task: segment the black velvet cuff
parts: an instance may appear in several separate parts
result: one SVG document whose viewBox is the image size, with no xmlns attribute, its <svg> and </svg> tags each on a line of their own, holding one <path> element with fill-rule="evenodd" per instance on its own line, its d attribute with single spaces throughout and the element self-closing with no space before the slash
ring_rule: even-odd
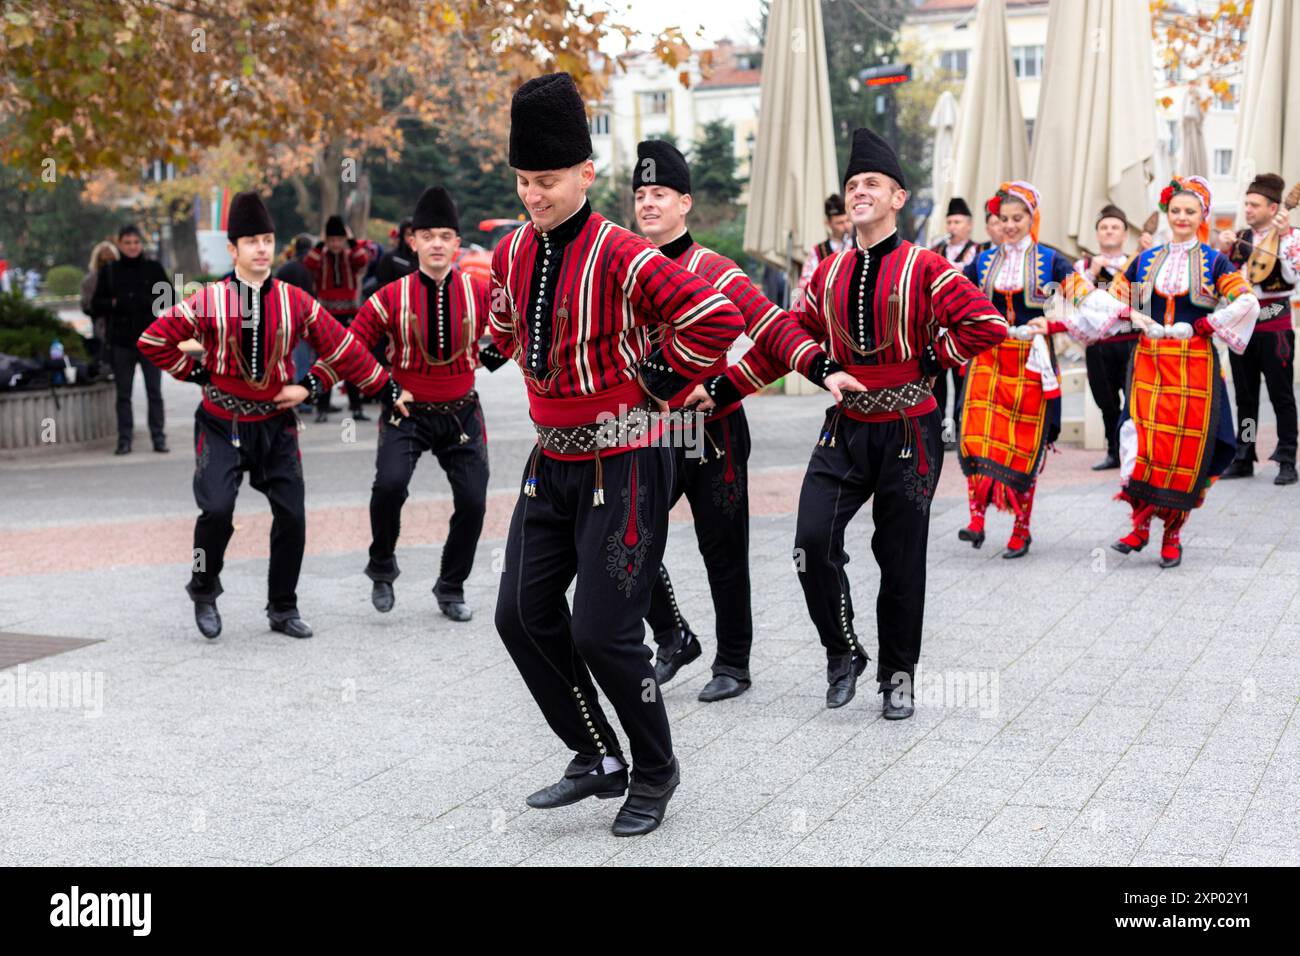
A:
<svg viewBox="0 0 1300 956">
<path fill-rule="evenodd" d="M 211 377 L 209 370 L 200 364 L 196 364 L 186 377 L 185 381 L 203 386 L 210 383 Z"/>
<path fill-rule="evenodd" d="M 322 392 L 323 384 L 315 375 L 309 372 L 296 384 L 307 389 L 309 393 L 306 402 L 314 404 L 317 402 Z"/>
<path fill-rule="evenodd" d="M 398 383 L 395 378 L 390 377 L 389 381 L 387 386 L 380 390 L 378 394 L 382 406 L 386 412 L 392 410 L 401 395 L 401 387 Z"/>
<path fill-rule="evenodd" d="M 843 371 L 843 367 L 838 363 L 825 356 L 817 358 L 809 375 L 809 380 L 816 386 L 825 388 L 825 379 L 832 374 Z"/>
<path fill-rule="evenodd" d="M 743 396 L 733 382 L 725 376 L 719 375 L 704 381 L 705 390 L 714 401 L 717 407 L 721 408 L 734 404 L 743 400 Z"/>
<path fill-rule="evenodd" d="M 938 358 L 934 343 L 929 343 L 921 354 L 919 360 L 922 372 L 926 375 L 931 376 L 937 376 L 944 372 L 944 367 Z"/>
<path fill-rule="evenodd" d="M 485 368 L 492 372 L 494 372 L 510 360 L 496 347 L 495 343 L 490 343 L 480 349 L 479 354 L 480 360 Z"/>
<path fill-rule="evenodd" d="M 692 383 L 690 379 L 673 369 L 664 355 L 662 349 L 658 348 L 647 357 L 638 367 L 644 385 L 651 395 L 664 401 L 671 399 Z"/>
</svg>

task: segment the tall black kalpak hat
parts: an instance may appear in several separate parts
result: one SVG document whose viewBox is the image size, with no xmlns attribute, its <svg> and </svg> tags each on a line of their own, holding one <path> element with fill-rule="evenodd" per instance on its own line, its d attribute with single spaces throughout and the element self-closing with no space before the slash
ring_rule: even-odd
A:
<svg viewBox="0 0 1300 956">
<path fill-rule="evenodd" d="M 573 79 L 567 72 L 549 74 L 527 81 L 516 91 L 512 100 L 508 163 L 512 168 L 533 171 L 561 169 L 570 167 L 590 158 L 593 151 L 584 102 Z"/>
<path fill-rule="evenodd" d="M 1281 203 L 1286 182 L 1279 175 L 1272 173 L 1262 173 L 1257 175 L 1248 187 L 1246 192 L 1260 195 L 1275 203 Z"/>
<path fill-rule="evenodd" d="M 443 186 L 434 186 L 426 189 L 418 199 L 410 224 L 413 230 L 449 228 L 460 234 L 457 206 L 449 193 Z"/>
<path fill-rule="evenodd" d="M 960 215 L 973 218 L 971 210 L 964 198 L 958 197 L 952 197 L 949 202 L 947 209 L 946 216 Z"/>
<path fill-rule="evenodd" d="M 846 211 L 843 197 L 839 194 L 832 194 L 825 199 L 824 204 L 824 210 L 825 218 L 829 219 L 835 216 L 844 215 Z"/>
<path fill-rule="evenodd" d="M 691 193 L 690 171 L 685 157 L 675 146 L 665 140 L 645 140 L 637 145 L 637 160 L 632 176 L 632 192 L 643 186 L 660 186 L 673 189 L 682 194 Z"/>
<path fill-rule="evenodd" d="M 335 236 L 346 237 L 347 231 L 343 219 L 338 215 L 332 215 L 327 220 L 325 228 L 325 236 L 330 237 Z"/>
<path fill-rule="evenodd" d="M 868 128 L 857 128 L 854 133 L 850 157 L 841 185 L 845 185 L 852 176 L 867 172 L 875 172 L 887 175 L 896 181 L 900 188 L 906 189 L 902 168 L 894 149 L 880 136 Z"/>
<path fill-rule="evenodd" d="M 239 192 L 232 198 L 227 215 L 227 234 L 229 241 L 233 243 L 242 237 L 274 233 L 275 227 L 268 210 L 259 194 L 253 191 Z"/>
</svg>

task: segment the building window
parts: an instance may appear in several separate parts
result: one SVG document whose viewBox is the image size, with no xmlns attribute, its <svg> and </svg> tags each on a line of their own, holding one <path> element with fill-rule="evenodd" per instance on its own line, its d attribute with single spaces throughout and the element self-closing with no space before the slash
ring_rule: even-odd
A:
<svg viewBox="0 0 1300 956">
<path fill-rule="evenodd" d="M 589 122 L 590 131 L 593 136 L 605 136 L 609 135 L 609 125 L 610 119 L 608 113 L 596 113 L 591 118 Z"/>
<path fill-rule="evenodd" d="M 1038 78 L 1042 76 L 1044 63 L 1044 45 L 1018 46 L 1012 48 L 1013 61 L 1017 78 Z"/>
<path fill-rule="evenodd" d="M 939 66 L 940 70 L 958 77 L 967 77 L 969 52 L 965 49 L 957 49 L 955 50 L 945 50 L 940 53 Z"/>
<path fill-rule="evenodd" d="M 1233 155 L 1233 150 L 1220 148 L 1213 151 L 1213 175 L 1217 177 L 1226 177 L 1230 175 Z"/>
<path fill-rule="evenodd" d="M 667 114 L 669 92 L 664 90 L 641 93 L 643 111 L 650 114 Z"/>
</svg>

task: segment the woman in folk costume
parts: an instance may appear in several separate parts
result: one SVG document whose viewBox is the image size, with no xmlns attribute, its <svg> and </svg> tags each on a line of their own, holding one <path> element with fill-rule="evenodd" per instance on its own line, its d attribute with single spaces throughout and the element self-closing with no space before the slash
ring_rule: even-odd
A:
<svg viewBox="0 0 1300 956">
<path fill-rule="evenodd" d="M 1092 291 L 1058 323 L 1042 323 L 1049 331 L 1064 330 L 1085 344 L 1100 340 L 1118 321 L 1126 319 L 1143 333 L 1130 364 L 1126 406 L 1120 420 L 1121 491 L 1117 497 L 1132 507 L 1132 531 L 1111 546 L 1122 553 L 1140 550 L 1147 544 L 1152 517 L 1161 517 L 1164 527 L 1160 566 L 1173 567 L 1181 563 L 1180 531 L 1191 510 L 1202 505 L 1208 488 L 1233 460 L 1235 449 L 1234 425 L 1220 362 L 1210 337 L 1217 336 L 1236 354 L 1244 352 L 1260 312 L 1258 299 L 1231 261 L 1207 244 L 1211 191 L 1205 179 L 1193 176 L 1175 179 L 1161 192 L 1160 209 L 1167 213 L 1172 242 L 1143 251 L 1107 289 Z"/>
<path fill-rule="evenodd" d="M 1002 557 L 1010 559 L 1025 556 L 1031 543 L 1030 519 L 1037 476 L 1043 466 L 1047 448 L 1060 434 L 1060 389 L 1056 362 L 1049 337 L 1031 332 L 1029 323 L 1048 310 L 1058 285 L 1071 295 L 1080 282 L 1067 258 L 1037 241 L 1040 217 L 1038 191 L 1026 181 L 1004 182 L 986 208 L 998 214 L 1002 226 L 1001 243 L 981 252 L 965 269 L 965 275 L 980 288 L 1006 318 L 1011 329 L 1009 337 L 994 348 L 975 356 L 967 369 L 958 458 L 968 483 L 970 522 L 957 536 L 979 549 L 985 540 L 985 513 L 989 504 L 1014 515 L 1014 527 Z"/>
</svg>

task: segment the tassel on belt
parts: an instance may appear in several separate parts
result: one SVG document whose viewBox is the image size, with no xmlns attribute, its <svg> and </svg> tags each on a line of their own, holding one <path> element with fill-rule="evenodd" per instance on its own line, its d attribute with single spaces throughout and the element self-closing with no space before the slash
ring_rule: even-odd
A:
<svg viewBox="0 0 1300 956">
<path fill-rule="evenodd" d="M 203 397 L 214 406 L 232 414 L 230 440 L 233 447 L 240 448 L 238 425 L 241 416 L 255 415 L 261 417 L 269 417 L 289 410 L 278 407 L 274 401 L 261 401 L 244 398 L 224 391 L 209 383 L 203 386 Z M 304 425 L 294 412 L 294 416 L 298 430 L 304 430 Z"/>
<path fill-rule="evenodd" d="M 409 402 L 406 407 L 412 416 L 441 415 L 455 415 L 465 408 L 474 404 L 479 400 L 476 390 L 470 390 L 466 395 L 453 400 L 437 402 Z M 467 444 L 471 439 L 461 426 L 459 438 L 459 444 Z M 395 426 L 400 424 L 400 413 L 395 411 L 389 422 Z"/>
</svg>

